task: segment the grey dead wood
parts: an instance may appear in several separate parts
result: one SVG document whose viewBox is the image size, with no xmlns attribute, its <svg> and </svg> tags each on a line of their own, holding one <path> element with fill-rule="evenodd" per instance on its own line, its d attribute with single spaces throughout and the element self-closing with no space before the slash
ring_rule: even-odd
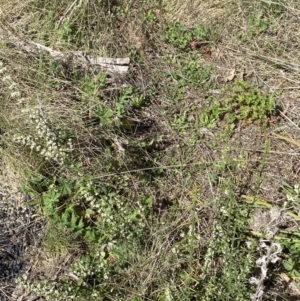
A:
<svg viewBox="0 0 300 301">
<path fill-rule="evenodd" d="M 37 56 L 44 51 L 48 53 L 53 59 L 62 61 L 76 65 L 80 65 L 84 67 L 93 66 L 99 69 L 99 72 L 104 72 L 112 77 L 107 81 L 112 82 L 115 80 L 124 78 L 129 69 L 130 58 L 115 58 L 101 57 L 88 55 L 81 51 L 63 52 L 55 50 L 49 47 L 45 46 L 40 43 L 30 40 L 25 37 L 15 33 L 13 30 L 7 27 L 0 26 L 0 41 L 12 45 L 26 54 Z"/>
</svg>

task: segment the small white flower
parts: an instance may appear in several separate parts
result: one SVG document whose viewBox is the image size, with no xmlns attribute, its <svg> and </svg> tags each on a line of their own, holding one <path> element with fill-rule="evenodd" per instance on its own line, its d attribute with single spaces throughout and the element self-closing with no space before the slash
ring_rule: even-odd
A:
<svg viewBox="0 0 300 301">
<path fill-rule="evenodd" d="M 8 75 L 4 77 L 3 77 L 2 81 L 4 82 L 9 81 L 11 81 L 11 77 L 12 76 Z"/>
<path fill-rule="evenodd" d="M 251 241 L 246 241 L 245 243 L 247 248 L 250 249 L 251 249 L 251 247 L 253 244 L 253 242 Z"/>
<path fill-rule="evenodd" d="M 299 194 L 299 184 L 295 184 L 294 189 L 296 194 Z"/>
<path fill-rule="evenodd" d="M 0 69 L 0 74 L 4 73 L 7 69 L 6 66 Z M 0 67 L 2 67 L 1 65 Z"/>
<path fill-rule="evenodd" d="M 288 201 L 292 202 L 296 201 L 296 198 L 293 196 L 289 194 L 287 194 L 287 197 L 286 195 Z"/>
<path fill-rule="evenodd" d="M 15 91 L 13 92 L 9 95 L 13 98 L 20 98 L 21 95 L 19 91 Z"/>
</svg>

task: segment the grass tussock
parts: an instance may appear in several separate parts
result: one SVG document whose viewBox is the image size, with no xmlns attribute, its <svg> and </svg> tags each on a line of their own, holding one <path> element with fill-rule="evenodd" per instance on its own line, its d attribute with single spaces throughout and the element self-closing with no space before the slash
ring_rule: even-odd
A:
<svg viewBox="0 0 300 301">
<path fill-rule="evenodd" d="M 0 116 L 1 144 L 1 160 L 11 182 L 30 198 L 27 206 L 34 206 L 38 215 L 45 219 L 44 235 L 37 248 L 29 257 L 34 267 L 29 277 L 17 280 L 29 291 L 48 300 L 122 300 L 131 301 L 154 300 L 297 300 L 299 296 L 299 181 L 298 150 L 299 146 L 298 59 L 299 29 L 296 22 L 300 9 L 294 1 L 175 1 L 48 1 L 26 0 L 21 2 L 0 0 L 1 105 Z M 115 78 L 93 65 L 75 62 L 70 54 L 79 51 L 87 55 L 131 58 L 126 77 Z M 57 59 L 48 52 L 24 48 L 25 41 L 31 41 L 68 54 L 70 59 Z"/>
</svg>

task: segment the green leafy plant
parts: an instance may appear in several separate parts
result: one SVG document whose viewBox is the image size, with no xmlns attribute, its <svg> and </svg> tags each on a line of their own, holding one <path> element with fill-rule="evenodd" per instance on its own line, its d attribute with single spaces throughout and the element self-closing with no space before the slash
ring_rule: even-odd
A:
<svg viewBox="0 0 300 301">
<path fill-rule="evenodd" d="M 196 53 L 192 53 L 186 55 L 182 57 L 180 56 L 174 61 L 172 57 L 169 57 L 168 60 L 174 65 L 172 71 L 167 73 L 164 75 L 168 80 L 166 84 L 163 88 L 166 93 L 168 97 L 173 103 L 177 103 L 181 100 L 185 98 L 188 90 L 200 88 L 205 88 L 210 85 L 209 83 L 211 75 L 213 71 L 213 67 L 204 65 L 201 59 L 201 55 Z"/>
<path fill-rule="evenodd" d="M 69 21 L 65 21 L 60 27 L 57 31 L 57 35 L 68 44 L 73 42 L 75 41 L 72 41 L 73 38 L 76 34 L 76 24 Z"/>
<path fill-rule="evenodd" d="M 60 228 L 65 228 L 72 233 L 82 236 L 89 241 L 94 241 L 101 237 L 103 241 L 109 241 L 126 237 L 128 238 L 142 232 L 145 226 L 146 214 L 150 209 L 151 198 L 146 198 L 145 200 L 137 201 L 133 204 L 127 203 L 125 195 L 121 191 L 127 188 L 126 178 L 117 179 L 119 185 L 118 190 L 107 184 L 98 185 L 92 181 L 80 176 L 74 181 L 70 182 L 62 178 L 58 178 L 54 177 L 42 180 L 38 177 L 34 177 L 28 173 L 28 186 L 23 190 L 35 194 L 39 198 L 30 205 L 41 205 L 44 215 L 46 216 Z M 133 230 L 136 225 L 138 225 L 137 229 Z"/>
<path fill-rule="evenodd" d="M 257 14 L 250 15 L 247 20 L 247 22 L 249 29 L 251 35 L 259 34 L 266 31 L 269 27 L 270 26 L 268 18 L 261 13 L 257 13 Z"/>
<path fill-rule="evenodd" d="M 213 68 L 209 67 L 202 66 L 200 58 L 201 58 L 201 56 L 196 54 L 191 54 L 193 55 L 188 56 L 182 61 L 181 65 L 182 71 L 182 75 L 181 79 L 183 80 L 183 84 L 187 86 L 196 87 L 203 86 L 203 85 L 210 77 L 210 76 L 212 69 Z M 176 75 L 178 76 L 177 80 L 180 80 L 180 76 Z"/>
<path fill-rule="evenodd" d="M 286 8 L 282 3 L 270 2 L 261 2 L 260 5 L 262 9 L 265 14 L 270 14 L 274 15 L 278 17 L 279 16 L 284 12 Z"/>
<path fill-rule="evenodd" d="M 292 279 L 296 280 L 300 280 L 300 234 L 298 231 L 298 239 L 290 239 L 290 240 L 283 243 L 283 246 L 288 250 L 288 254 L 287 258 L 283 263 L 283 265 L 286 270 L 289 274 Z"/>
<path fill-rule="evenodd" d="M 199 115 L 201 124 L 212 128 L 217 126 L 222 120 L 224 127 L 233 129 L 238 122 L 252 123 L 253 122 L 258 121 L 262 124 L 266 124 L 271 115 L 276 114 L 276 109 L 274 99 L 268 96 L 264 96 L 258 88 L 252 87 L 242 80 L 238 80 L 234 84 L 232 88 L 227 90 L 223 99 L 217 100 L 212 99 L 212 105 L 209 106 L 203 109 Z"/>
<path fill-rule="evenodd" d="M 118 117 L 122 117 L 126 111 L 126 104 L 129 104 L 130 100 L 134 90 L 132 86 L 129 86 L 124 89 L 122 89 L 116 103 L 116 113 Z"/>
<path fill-rule="evenodd" d="M 164 30 L 162 37 L 163 40 L 169 43 L 175 47 L 181 50 L 188 50 L 189 46 L 192 41 L 209 41 L 211 34 L 210 28 L 206 26 L 200 25 L 190 28 L 180 22 L 172 22 L 167 24 Z"/>
<path fill-rule="evenodd" d="M 300 280 L 300 231 L 299 227 L 290 231 L 282 230 L 278 236 L 277 239 L 282 245 L 284 247 L 287 254 L 286 258 L 283 263 L 284 267 L 289 274 L 292 279 Z M 299 210 L 299 200 L 300 196 L 299 183 L 295 183 L 294 187 L 283 181 L 282 188 L 286 195 L 286 200 L 283 205 L 288 211 L 293 216 L 297 218 L 297 213 Z"/>
<path fill-rule="evenodd" d="M 96 116 L 99 120 L 100 126 L 101 125 L 108 125 L 112 123 L 114 115 L 113 110 L 108 107 L 104 105 L 98 105 L 94 107 L 94 112 Z M 98 120 L 94 120 L 94 122 L 97 122 Z"/>
<path fill-rule="evenodd" d="M 102 95 L 102 91 L 106 86 L 105 79 L 106 75 L 104 73 L 100 73 L 99 75 L 93 78 L 90 76 L 86 75 L 79 81 L 79 85 L 82 91 L 80 98 L 85 102 L 89 104 L 89 103 L 100 100 Z"/>
</svg>

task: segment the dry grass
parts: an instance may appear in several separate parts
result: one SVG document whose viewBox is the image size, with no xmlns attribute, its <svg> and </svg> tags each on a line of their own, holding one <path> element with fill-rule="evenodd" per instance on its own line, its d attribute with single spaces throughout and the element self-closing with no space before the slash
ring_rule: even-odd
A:
<svg viewBox="0 0 300 301">
<path fill-rule="evenodd" d="M 24 179 L 22 171 L 26 169 L 44 173 L 43 160 L 30 151 L 22 149 L 11 141 L 11 135 L 18 133 L 35 133 L 23 108 L 39 106 L 53 126 L 71 133 L 78 162 L 82 164 L 81 171 L 84 176 L 111 183 L 114 187 L 121 185 L 111 174 L 126 178 L 130 192 L 121 190 L 129 202 L 150 194 L 153 198 L 154 215 L 148 220 L 149 232 L 143 249 L 136 243 L 135 258 L 130 257 L 121 281 L 117 276 L 110 279 L 113 288 L 118 287 L 125 300 L 157 300 L 165 297 L 165 291 L 170 288 L 175 300 L 188 296 L 186 300 L 208 300 L 218 286 L 212 279 L 222 273 L 222 265 L 228 261 L 235 268 L 235 255 L 242 266 L 245 262 L 221 238 L 215 244 L 233 252 L 224 258 L 216 251 L 208 273 L 203 272 L 208 260 L 205 256 L 211 246 L 219 222 L 228 230 L 228 239 L 235 235 L 242 240 L 251 236 L 244 227 L 250 218 L 251 206 L 246 218 L 231 212 L 231 206 L 244 213 L 241 195 L 263 199 L 271 206 L 284 209 L 287 194 L 282 188 L 283 181 L 293 185 L 299 181 L 299 147 L 279 139 L 273 133 L 299 140 L 299 80 L 300 6 L 296 1 L 286 0 L 275 5 L 269 1 L 201 1 L 162 1 L 161 6 L 131 1 L 120 1 L 118 5 L 106 0 L 101 11 L 95 1 L 10 1 L 0 0 L 0 25 L 9 28 L 18 35 L 43 43 L 57 50 L 68 51 L 81 50 L 103 56 L 131 56 L 132 63 L 129 75 L 124 82 L 140 89 L 142 95 L 152 92 L 150 105 L 139 110 L 128 110 L 131 120 L 122 119 L 122 125 L 133 121 L 143 126 L 129 127 L 131 132 L 112 126 L 105 128 L 87 126 L 86 118 L 96 116 L 93 110 L 100 102 L 115 110 L 123 87 L 111 86 L 95 91 L 101 96 L 98 100 L 86 92 L 88 101 L 82 101 L 84 82 L 81 77 L 87 70 L 81 70 L 77 79 L 73 68 L 64 67 L 58 72 L 49 58 L 32 56 L 4 43 L 0 50 L 1 56 L 22 96 L 22 102 L 9 96 L 4 87 L 2 92 L 1 128 L 5 133 L 4 138 L 3 163 L 6 169 L 5 176 L 17 188 Z M 202 126 L 198 119 L 202 109 L 216 98 L 223 97 L 222 89 L 234 87 L 237 77 L 259 87 L 264 94 L 275 98 L 278 110 L 266 129 L 256 123 L 238 124 L 231 135 L 219 136 L 219 129 Z M 209 25 L 213 32 L 212 38 L 204 50 L 200 48 L 201 57 L 197 62 L 204 68 L 212 67 L 206 86 L 187 84 L 183 94 L 177 101 L 180 80 L 174 77 L 186 79 L 183 69 L 184 59 L 191 60 L 189 52 L 180 52 L 161 38 L 165 23 L 180 21 L 189 28 L 199 24 Z M 280 296 L 299 295 L 299 291 L 285 292 L 285 282 L 272 274 L 274 283 L 268 284 L 265 297 L 269 300 L 282 300 Z M 68 167 L 59 169 L 54 165 L 46 166 L 47 176 L 54 174 L 69 180 L 76 180 L 78 173 Z M 188 230 L 188 225 L 193 225 L 201 237 L 198 247 L 193 249 L 180 237 Z M 242 220 L 241 235 L 230 232 L 235 225 L 230 219 Z M 56 256 L 44 262 L 49 269 L 61 263 L 61 257 Z M 278 224 L 281 231 L 299 222 L 290 217 L 287 223 Z M 239 294 L 228 283 L 230 292 L 223 296 L 225 301 Z M 254 216 L 262 218 L 269 214 L 264 209 Z M 93 79 L 96 74 L 90 69 L 86 74 Z M 146 147 L 141 144 L 152 140 L 153 145 Z M 175 246 L 179 246 L 181 254 L 174 253 Z M 252 268 L 250 274 L 255 272 L 255 259 Z M 224 219 L 226 211 L 233 215 Z M 227 200 L 230 205 L 223 204 L 221 200 Z M 188 118 L 179 121 L 185 113 Z M 254 250 L 251 256 L 260 256 Z M 285 270 L 280 266 L 276 272 Z M 171 93 L 165 87 L 171 87 Z"/>
<path fill-rule="evenodd" d="M 224 1 L 216 0 L 207 1 L 199 0 L 194 1 L 194 0 L 183 1 L 177 0 L 173 0 L 169 1 L 162 1 L 162 5 L 166 13 L 165 17 L 169 21 L 179 21 L 183 22 L 188 25 L 193 26 L 198 23 L 206 24 L 212 26 L 220 26 L 225 24 L 228 18 L 228 22 L 234 14 L 237 9 L 236 1 L 228 0 Z"/>
</svg>

